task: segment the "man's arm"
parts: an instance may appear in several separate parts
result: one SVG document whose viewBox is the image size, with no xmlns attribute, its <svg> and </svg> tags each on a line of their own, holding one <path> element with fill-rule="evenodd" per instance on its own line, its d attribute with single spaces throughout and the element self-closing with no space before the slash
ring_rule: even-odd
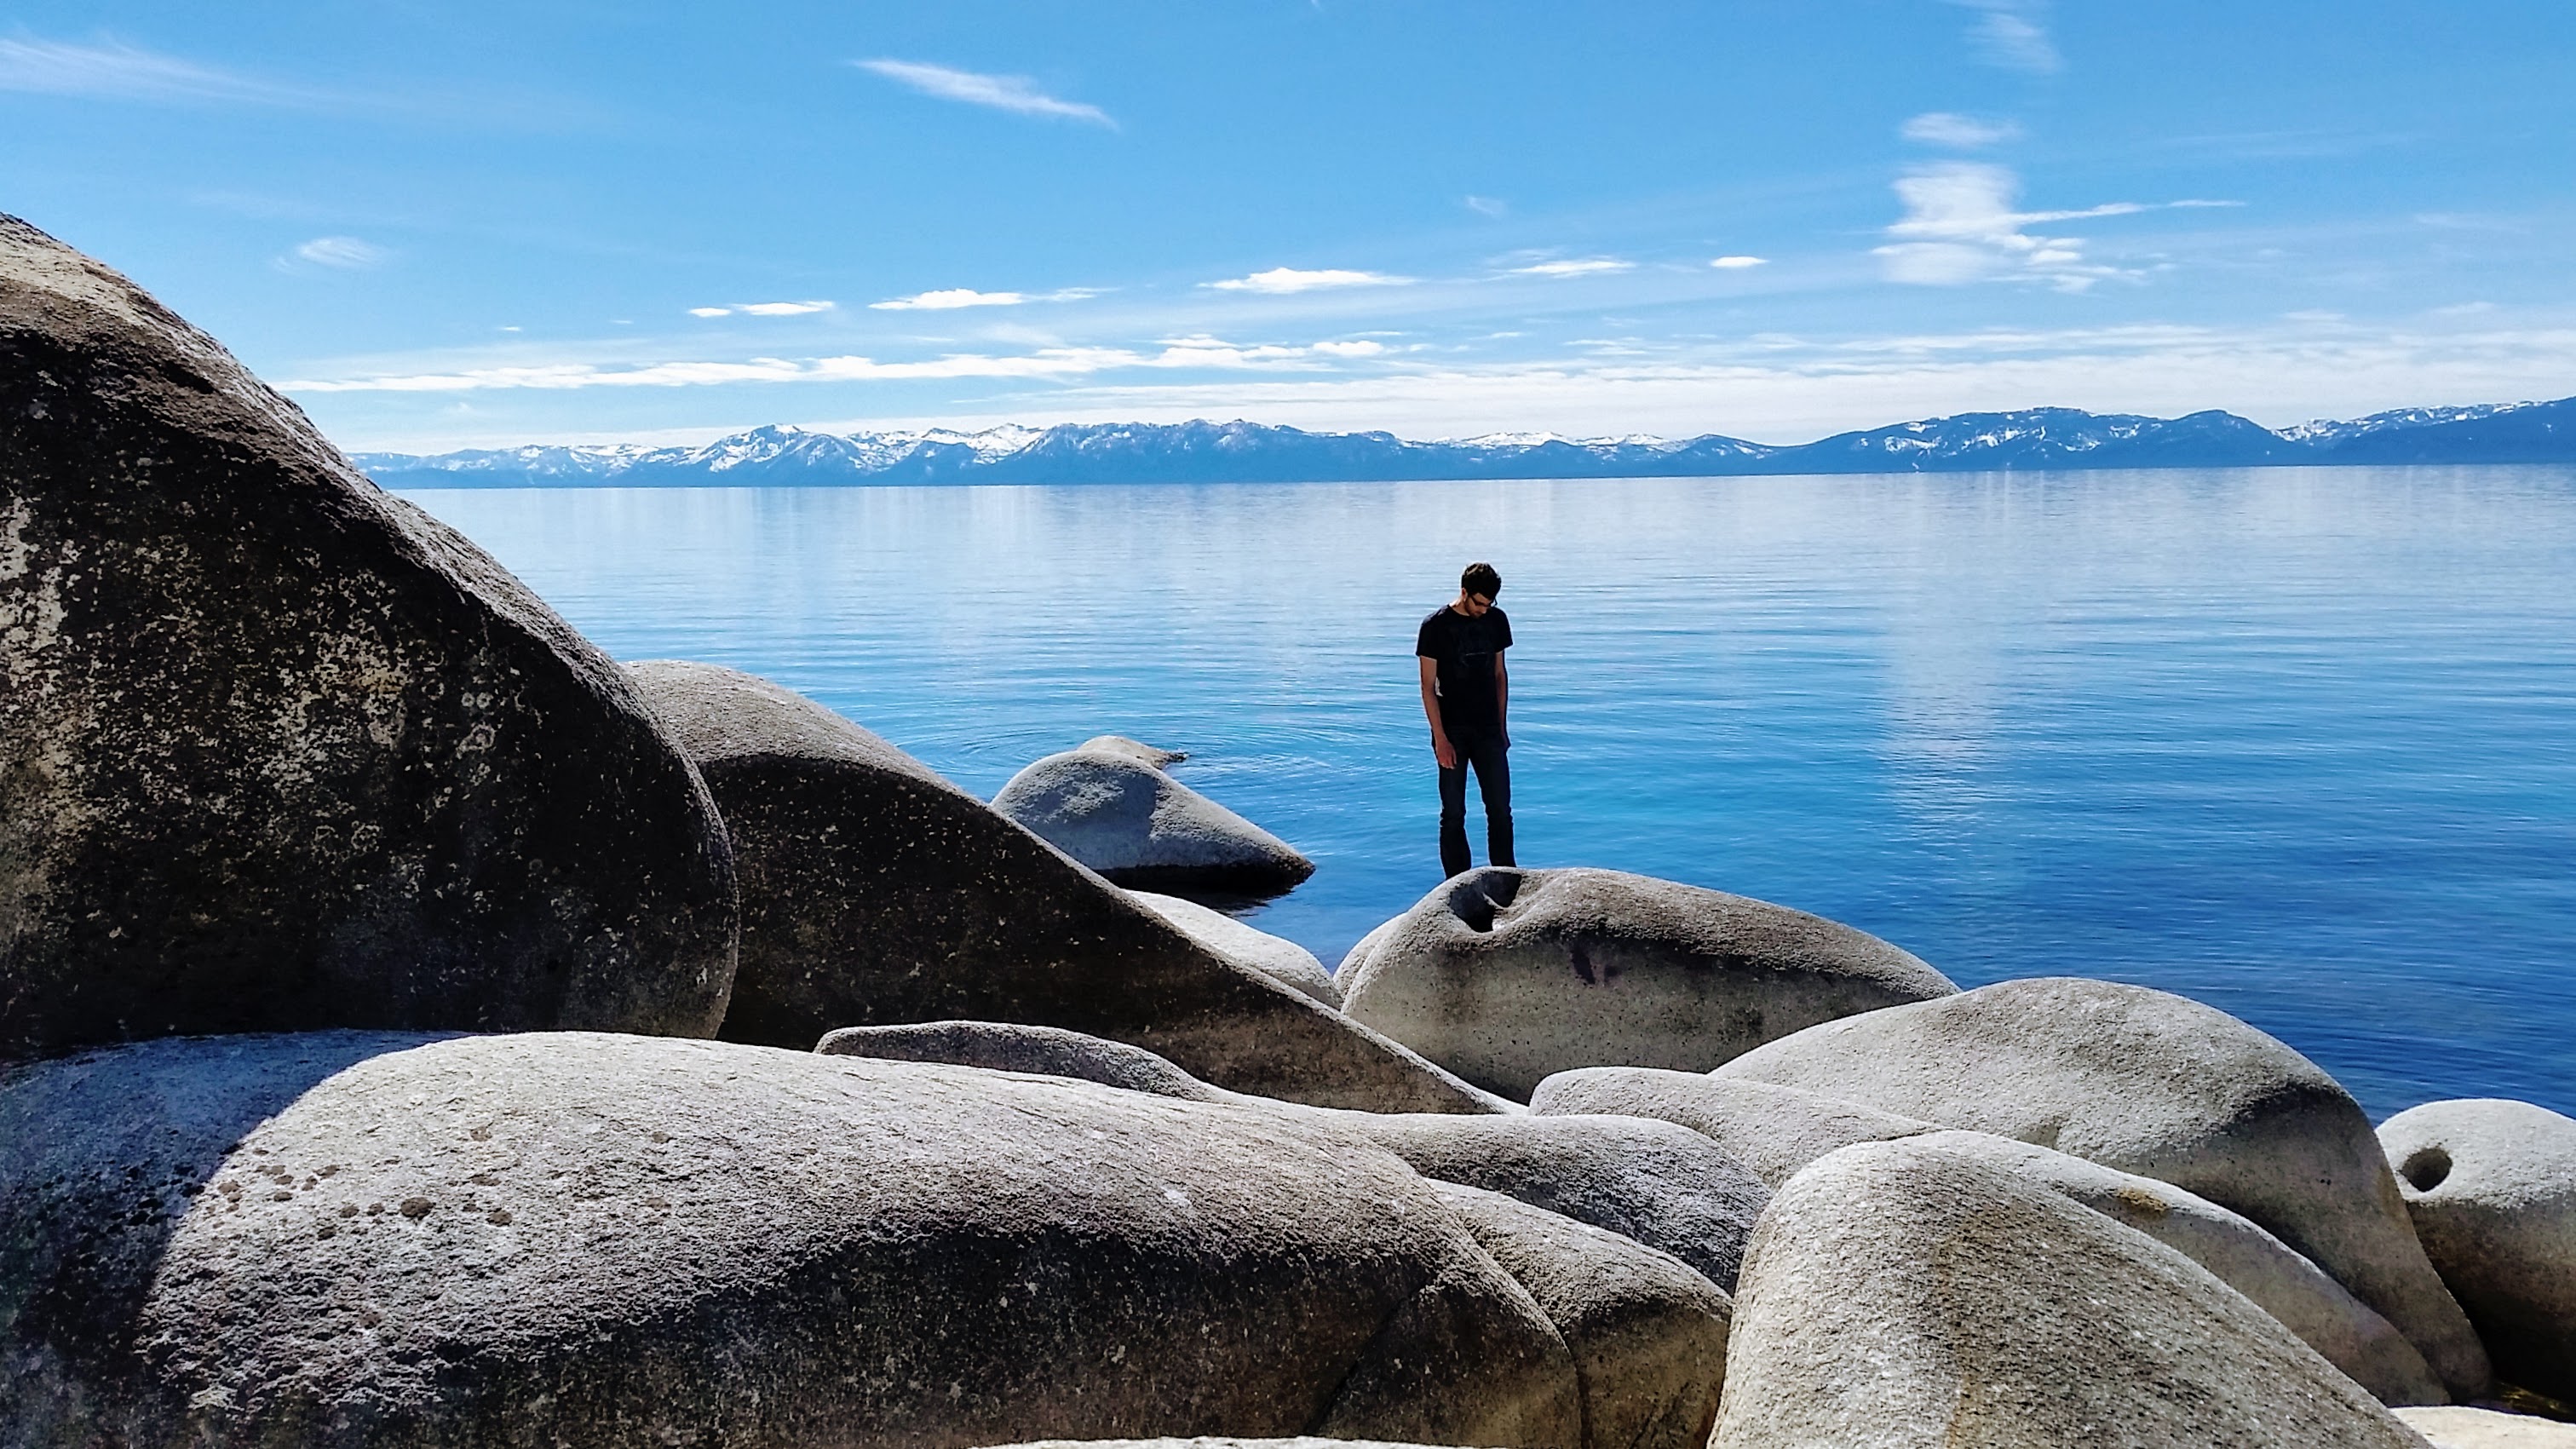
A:
<svg viewBox="0 0 2576 1449">
<path fill-rule="evenodd" d="M 1496 693 L 1496 723 L 1501 742 L 1507 749 L 1509 743 L 1507 712 L 1508 684 L 1504 653 L 1498 650 L 1494 656 L 1494 669 Z"/>
<path fill-rule="evenodd" d="M 1430 727 L 1435 757 L 1441 769 L 1454 769 L 1457 765 L 1456 752 L 1443 727 L 1437 696 L 1437 662 L 1429 656 L 1418 656 L 1422 704 Z"/>
</svg>

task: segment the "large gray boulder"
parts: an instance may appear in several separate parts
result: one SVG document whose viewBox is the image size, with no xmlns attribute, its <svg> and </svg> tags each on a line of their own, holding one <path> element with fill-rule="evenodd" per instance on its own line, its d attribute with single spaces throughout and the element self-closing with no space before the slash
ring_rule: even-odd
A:
<svg viewBox="0 0 2576 1449">
<path fill-rule="evenodd" d="M 1736 1298 L 1717 1449 L 1899 1449 L 1950 1445 L 2133 1446 L 2137 1449 L 2422 1449 L 2422 1440 L 2283 1326 L 2184 1255 L 1993 1162 L 1936 1143 L 1906 1140 L 1858 1144 L 1825 1157 L 1785 1185 L 1756 1230 Z"/>
<path fill-rule="evenodd" d="M 1150 892 L 1130 891 L 1130 896 L 1216 954 L 1275 978 L 1327 1005 L 1340 1008 L 1341 990 L 1313 953 L 1291 941 L 1261 931 L 1222 912 L 1190 900 Z"/>
<path fill-rule="evenodd" d="M 1117 884 L 1152 890 L 1197 889 L 1268 895 L 1287 890 L 1313 874 L 1313 862 L 1282 840 L 1126 750 L 1085 748 L 1045 756 L 1017 773 L 994 798 L 992 807 Z"/>
<path fill-rule="evenodd" d="M 362 477 L 296 408 L 128 280 L 13 218 L 0 217 L 0 1061 L 152 1035 L 348 1026 L 494 1029 L 576 1027 L 706 1035 L 722 1016 L 734 966 L 735 887 L 726 840 L 704 786 L 614 666 L 476 546 Z"/>
<path fill-rule="evenodd" d="M 825 1057 L 722 1043 L 575 1033 L 455 1038 L 332 1033 L 159 1041 L 44 1062 L 0 1081 L 0 1440 L 16 1445 L 212 1446 L 505 1444 L 587 1449 L 640 1443 L 974 1445 L 1045 1436 L 1301 1434 L 1573 1449 L 1580 1441 L 1579 1382 L 1561 1335 L 1422 1180 L 1389 1154 L 1276 1113 L 956 1067 Z"/>
<path fill-rule="evenodd" d="M 1768 1041 L 1833 1018 L 1952 993 L 1953 983 L 1910 954 L 1856 930 L 1785 907 L 1663 880 L 1606 870 L 1485 868 L 1460 875 L 1422 899 L 1342 973 L 1345 1011 L 1482 1087 L 1521 1101 L 1551 1073 L 1596 1064 L 1707 1070 Z"/>
<path fill-rule="evenodd" d="M 2396 1115 L 2377 1134 L 2419 1236 L 2435 1268 L 2464 1307 L 2504 1380 L 2562 1400 L 2576 1401 L 2576 1119 L 2524 1102 L 2496 1098 L 2431 1102 Z"/>
<path fill-rule="evenodd" d="M 1719 1078 L 1797 1087 L 1885 1112 L 2030 1142 L 2178 1186 L 2237 1212 L 2268 1230 L 2396 1325 L 2457 1397 L 2474 1397 L 2488 1388 L 2492 1369 L 2468 1322 L 2427 1261 L 2369 1124 L 2356 1102 L 2324 1072 L 2281 1042 L 2215 1009 L 2147 988 L 2067 977 L 2002 982 L 1959 995 L 1827 1023 L 1756 1050 L 1717 1069 Z"/>
<path fill-rule="evenodd" d="M 1791 1088 L 1647 1069 L 1597 1068 L 1551 1076 L 1532 1098 L 1533 1113 L 1628 1112 L 1689 1126 L 1778 1186 L 1817 1159 L 1856 1143 L 1921 1138 L 1985 1159 L 2137 1229 L 2190 1257 L 2256 1303 L 2385 1403 L 2442 1403 L 2448 1398 L 2417 1350 L 2380 1315 L 2275 1236 L 2240 1215 L 2167 1183 L 2032 1145 L 1983 1133 L 1954 1131 Z"/>
<path fill-rule="evenodd" d="M 1207 1081 L 1242 1091 L 1363 1110 L 1489 1111 L 1482 1094 L 1319 1002 L 1209 951 L 1147 908 L 878 737 L 795 692 L 733 669 L 657 660 L 630 668 L 645 696 L 706 778 L 733 839 L 743 902 L 741 963 L 725 1038 L 804 1050 L 836 1027 L 961 1020 L 1049 1024 L 1147 1047 Z"/>
<path fill-rule="evenodd" d="M 1528 1102 L 1536 1115 L 1621 1114 L 1676 1123 L 1709 1138 L 1774 1190 L 1816 1159 L 1858 1142 L 1899 1139 L 1938 1130 L 1938 1125 L 1794 1088 L 1656 1068 L 1592 1067 L 1557 1073 L 1541 1081 Z"/>
<path fill-rule="evenodd" d="M 1562 1336 L 1574 1361 L 1581 1393 L 1585 1449 L 1706 1449 L 1724 1385 L 1730 1301 L 1727 1294 L 1679 1260 L 1618 1235 L 1526 1204 L 1514 1198 L 1470 1187 L 1435 1183 L 1434 1193 L 1488 1253 L 1528 1291 Z"/>
</svg>

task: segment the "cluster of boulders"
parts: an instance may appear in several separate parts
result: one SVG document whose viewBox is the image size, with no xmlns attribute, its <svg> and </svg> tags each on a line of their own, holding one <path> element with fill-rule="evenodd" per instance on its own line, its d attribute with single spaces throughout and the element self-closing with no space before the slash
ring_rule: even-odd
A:
<svg viewBox="0 0 2576 1449">
<path fill-rule="evenodd" d="M 1313 863 L 1170 775 L 1178 755 L 1112 736 L 1037 762 L 987 805 L 851 721 L 768 681 L 704 663 L 612 663 L 465 539 L 359 477 L 293 406 L 116 273 L 0 217 L 0 1446 L 985 1445 L 1024 1441 L 1381 1442 L 1586 1449 L 1773 1445 L 2408 1445 L 2557 1442 L 2541 1411 L 2576 1395 L 2576 1121 L 2520 1102 L 2432 1103 L 2380 1128 L 2316 1066 L 2251 1026 L 2173 995 L 2082 979 L 2005 982 L 1970 992 L 1875 936 L 1765 902 L 1602 870 L 1491 870 L 1460 875 L 1368 935 L 1338 969 L 1207 904 L 1291 887 Z"/>
</svg>

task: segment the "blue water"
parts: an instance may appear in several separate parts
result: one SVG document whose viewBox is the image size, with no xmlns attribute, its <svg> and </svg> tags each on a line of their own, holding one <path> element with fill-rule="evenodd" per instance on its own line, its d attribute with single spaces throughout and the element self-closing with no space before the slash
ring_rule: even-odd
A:
<svg viewBox="0 0 2576 1449">
<path fill-rule="evenodd" d="M 2377 1116 L 2437 1096 L 2502 1095 L 2576 1108 L 2576 469 L 2343 470 L 1277 486 L 441 491 L 409 495 L 481 542 L 614 656 L 713 660 L 780 680 L 863 722 L 985 798 L 1027 761 L 1111 730 L 1192 752 L 1181 777 L 1297 844 L 1320 863 L 1314 879 L 1251 918 L 1336 962 L 1348 944 L 1437 884 L 1433 769 L 1410 654 L 1415 625 L 1472 557 L 1498 564 L 1513 625 L 1513 753 L 1521 863 L 1611 866 L 1767 898 L 1848 922 L 1904 945 L 1967 985 L 2039 973 L 2108 977 L 2183 992 L 2256 1022 L 2332 1070 Z"/>
</svg>

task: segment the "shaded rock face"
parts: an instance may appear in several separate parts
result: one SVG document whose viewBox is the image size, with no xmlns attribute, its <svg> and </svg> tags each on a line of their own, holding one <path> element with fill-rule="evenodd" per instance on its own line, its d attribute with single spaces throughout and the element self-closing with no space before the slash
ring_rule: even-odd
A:
<svg viewBox="0 0 2576 1449">
<path fill-rule="evenodd" d="M 2576 1400 L 2576 1120 L 2528 1103 L 2495 1098 L 2431 1102 L 2399 1114 L 2381 1126 L 2377 1134 L 2428 1256 L 2475 1326 L 2503 1379 L 2564 1401 Z"/>
<path fill-rule="evenodd" d="M 1198 889 L 1275 895 L 1311 876 L 1314 863 L 1279 838 L 1123 749 L 1099 750 L 1085 748 L 1045 757 L 1022 770 L 994 797 L 993 808 L 1117 884 L 1151 890 Z"/>
<path fill-rule="evenodd" d="M 2385 1403 L 2441 1403 L 2447 1397 L 2418 1351 L 2381 1316 L 2258 1224 L 2170 1184 L 2003 1137 L 1958 1131 L 1772 1084 L 1643 1069 L 1597 1068 L 1551 1076 L 1533 1096 L 1533 1113 L 1626 1111 L 1686 1125 L 1739 1156 L 1775 1187 L 1824 1156 L 1856 1143 L 1916 1138 L 1983 1159 L 2149 1235 L 2193 1259 L 2263 1308 Z"/>
<path fill-rule="evenodd" d="M 2422 1448 L 2412 1432 L 2283 1326 L 2179 1252 L 1989 1162 L 1917 1140 L 1862 1144 L 1829 1155 L 1787 1183 L 1755 1232 L 1736 1300 L 1717 1449 L 1986 1445 L 2086 1447 L 2109 1443 L 2146 1449 Z"/>
<path fill-rule="evenodd" d="M 1054 1025 L 1144 1047 L 1211 1083 L 1259 1094 L 1365 1110 L 1488 1111 L 1491 1104 L 1466 1084 L 1287 986 L 1221 958 L 1073 861 L 871 733 L 780 685 L 717 666 L 661 660 L 631 666 L 637 684 L 705 777 L 730 831 L 742 882 L 742 959 L 724 1037 L 805 1051 L 830 1030 L 851 1026 L 968 1020 Z"/>
<path fill-rule="evenodd" d="M 470 542 L 367 481 L 286 401 L 130 282 L 14 219 L 0 218 L 0 1059 L 173 1033 L 355 1026 L 489 1029 L 583 1027 L 704 1035 L 717 1026 L 733 974 L 735 896 L 729 849 L 706 790 L 615 666 Z"/>
<path fill-rule="evenodd" d="M 2292 1049 L 2239 1020 L 2184 998 L 2133 986 L 2068 978 L 2003 982 L 1951 997 L 1828 1023 L 1749 1053 L 1717 1069 L 1719 1078 L 1797 1087 L 1878 1110 L 2037 1144 L 2178 1186 L 2241 1214 L 2274 1234 L 2396 1325 L 2457 1397 L 2480 1395 L 2492 1377 L 2486 1354 L 2427 1261 L 2365 1115 L 2341 1086 Z"/>
<path fill-rule="evenodd" d="M 1529 1292 L 1566 1342 L 1578 1374 L 1585 1449 L 1704 1449 L 1716 1418 L 1724 1381 L 1730 1301 L 1726 1294 L 1677 1258 L 1498 1193 L 1439 1183 L 1434 1192 L 1485 1250 Z"/>
<path fill-rule="evenodd" d="M 839 1059 L 709 1042 L 572 1033 L 448 1039 L 331 1033 L 160 1041 L 37 1064 L 0 1082 L 0 1419 L 12 1443 L 138 1446 L 792 1444 L 974 1445 L 1047 1435 L 1315 1434 L 1574 1449 L 1581 1425 L 1576 1371 L 1554 1326 L 1410 1169 L 1368 1145 L 1258 1111 L 952 1067 Z"/>
<path fill-rule="evenodd" d="M 1867 934 L 1785 907 L 1657 879 L 1604 870 L 1484 868 L 1454 878 L 1376 934 L 1365 958 L 1347 964 L 1340 981 L 1348 1013 L 1488 1090 L 1523 1101 L 1543 1077 L 1578 1066 L 1625 1065 L 1704 1071 L 1764 1043 L 1829 1019 L 1954 993 L 1951 982 L 1918 959 Z"/>
<path fill-rule="evenodd" d="M 1182 898 L 1132 890 L 1130 896 L 1215 953 L 1276 979 L 1335 1009 L 1341 1007 L 1341 991 L 1313 953 L 1291 941 L 1261 931 L 1212 908 Z"/>
</svg>

